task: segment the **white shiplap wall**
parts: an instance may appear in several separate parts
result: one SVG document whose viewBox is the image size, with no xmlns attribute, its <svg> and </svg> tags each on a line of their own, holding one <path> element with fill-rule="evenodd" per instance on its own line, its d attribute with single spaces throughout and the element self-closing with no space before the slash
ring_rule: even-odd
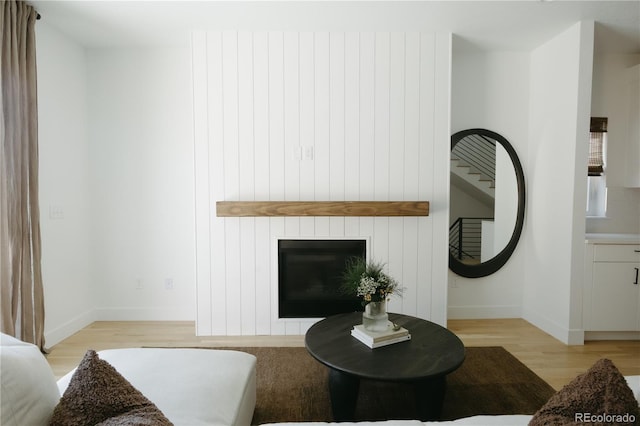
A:
<svg viewBox="0 0 640 426">
<path fill-rule="evenodd" d="M 446 324 L 446 307 L 448 247 L 448 183 L 451 34 L 363 32 L 197 32 L 193 34 L 193 60 L 197 254 L 197 334 L 202 335 L 304 334 L 312 321 L 276 319 L 277 265 L 276 238 L 281 237 L 330 237 L 359 236 L 371 238 L 372 258 L 386 262 L 390 273 L 406 287 L 402 298 L 393 298 L 389 309 Z M 385 218 L 281 218 L 217 218 L 214 203 L 221 200 L 382 200 L 429 200 L 430 217 Z"/>
</svg>

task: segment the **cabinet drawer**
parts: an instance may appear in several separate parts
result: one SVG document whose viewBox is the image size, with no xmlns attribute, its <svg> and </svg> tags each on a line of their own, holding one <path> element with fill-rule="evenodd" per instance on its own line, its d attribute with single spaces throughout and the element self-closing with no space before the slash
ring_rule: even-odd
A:
<svg viewBox="0 0 640 426">
<path fill-rule="evenodd" d="M 621 244 L 609 245 L 597 244 L 594 248 L 594 261 L 599 262 L 640 262 L 640 244 Z"/>
</svg>

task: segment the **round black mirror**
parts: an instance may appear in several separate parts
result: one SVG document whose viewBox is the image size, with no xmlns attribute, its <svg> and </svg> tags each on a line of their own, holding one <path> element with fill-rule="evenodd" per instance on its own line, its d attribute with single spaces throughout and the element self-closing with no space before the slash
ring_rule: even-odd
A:
<svg viewBox="0 0 640 426">
<path fill-rule="evenodd" d="M 472 278 L 487 276 L 499 270 L 511 256 L 519 240 L 523 227 L 525 203 L 525 186 L 523 170 L 519 159 L 512 145 L 501 135 L 485 129 L 469 129 L 455 133 L 451 139 L 449 266 L 452 271 L 461 276 Z"/>
</svg>

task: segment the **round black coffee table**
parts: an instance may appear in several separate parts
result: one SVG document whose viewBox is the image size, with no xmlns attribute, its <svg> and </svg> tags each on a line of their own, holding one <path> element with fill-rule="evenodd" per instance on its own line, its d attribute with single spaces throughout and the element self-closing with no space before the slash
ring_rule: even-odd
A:
<svg viewBox="0 0 640 426">
<path fill-rule="evenodd" d="M 424 421 L 440 419 L 446 384 L 446 375 L 457 369 L 464 362 L 465 352 L 463 343 L 454 333 L 432 322 L 401 314 L 389 314 L 389 320 L 407 329 L 411 335 L 411 340 L 373 349 L 351 336 L 351 331 L 354 326 L 362 323 L 362 312 L 353 312 L 329 317 L 313 325 L 307 332 L 305 338 L 305 345 L 309 353 L 317 360 L 329 368 L 329 387 L 334 421 L 346 421 L 353 420 L 359 387 L 360 379 L 413 383 L 419 420 Z"/>
</svg>

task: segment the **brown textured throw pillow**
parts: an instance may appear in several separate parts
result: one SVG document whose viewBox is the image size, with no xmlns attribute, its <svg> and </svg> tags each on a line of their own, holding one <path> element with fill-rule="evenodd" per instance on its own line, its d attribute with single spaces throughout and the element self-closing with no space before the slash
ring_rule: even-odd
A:
<svg viewBox="0 0 640 426">
<path fill-rule="evenodd" d="M 578 376 L 553 396 L 549 400 L 533 417 L 529 424 L 530 426 L 547 425 L 576 425 L 580 424 L 601 425 L 635 425 L 640 419 L 638 404 L 625 379 L 612 362 L 607 359 L 600 359 L 588 371 Z"/>
<path fill-rule="evenodd" d="M 100 359 L 95 351 L 89 349 L 73 375 L 67 388 L 54 411 L 50 424 L 56 426 L 63 426 L 102 425 L 106 426 L 129 425 L 146 425 L 163 426 L 172 424 L 162 413 L 158 408 L 135 388 L 107 362 Z"/>
</svg>

